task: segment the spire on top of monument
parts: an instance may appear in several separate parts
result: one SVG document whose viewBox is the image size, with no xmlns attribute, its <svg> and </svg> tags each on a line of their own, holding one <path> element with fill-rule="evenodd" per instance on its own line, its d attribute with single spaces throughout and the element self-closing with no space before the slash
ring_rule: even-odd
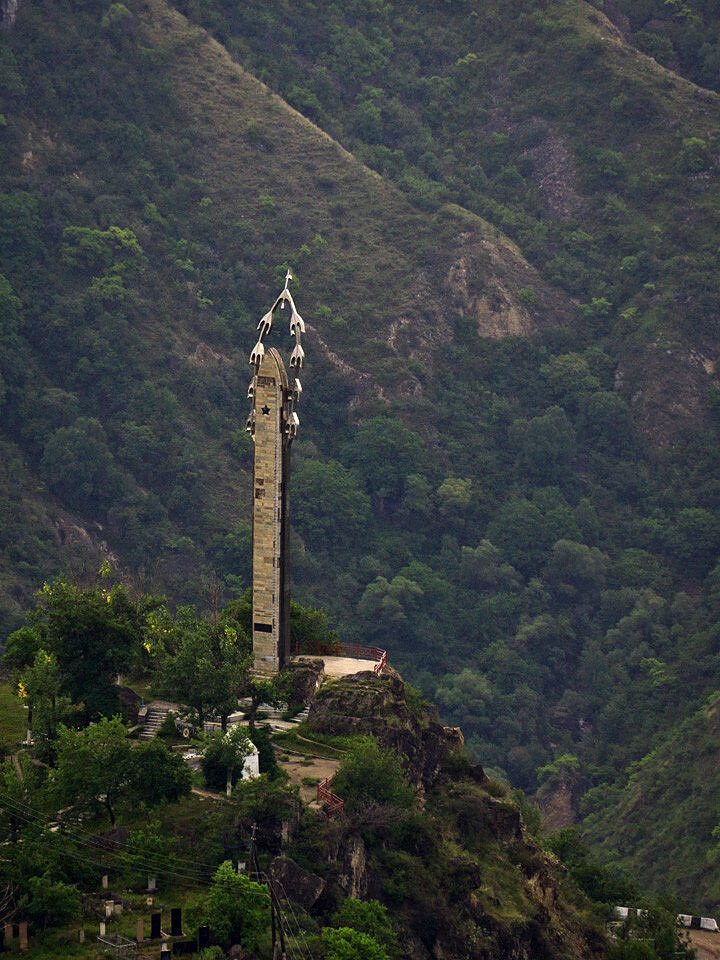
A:
<svg viewBox="0 0 720 960">
<path fill-rule="evenodd" d="M 255 398 L 259 368 L 265 355 L 264 338 L 271 333 L 275 312 L 279 308 L 284 310 L 287 302 L 290 308 L 290 335 L 295 338 L 295 344 L 290 356 L 289 364 L 293 375 L 288 387 L 286 402 L 283 406 L 283 433 L 290 440 L 296 436 L 299 423 L 299 419 L 295 409 L 302 392 L 302 386 L 297 375 L 304 363 L 304 352 L 301 341 L 301 336 L 305 331 L 305 323 L 297 310 L 288 285 L 293 278 L 290 270 L 287 270 L 284 287 L 268 312 L 263 315 L 258 324 L 258 339 L 250 355 L 249 363 L 254 366 L 254 373 L 248 389 L 248 397 L 252 403 L 251 409 L 246 428 L 254 438 L 256 421 Z"/>
</svg>

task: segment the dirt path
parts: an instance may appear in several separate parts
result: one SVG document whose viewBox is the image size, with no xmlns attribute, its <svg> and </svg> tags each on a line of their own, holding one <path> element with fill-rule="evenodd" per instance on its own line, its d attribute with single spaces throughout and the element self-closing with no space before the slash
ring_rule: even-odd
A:
<svg viewBox="0 0 720 960">
<path fill-rule="evenodd" d="M 326 778 L 334 776 L 340 764 L 340 760 L 312 757 L 305 761 L 304 755 L 292 753 L 280 747 L 277 748 L 279 765 L 287 772 L 292 783 L 299 786 L 302 799 L 307 803 L 315 800 L 317 782 Z M 312 779 L 313 783 L 303 783 L 303 779 Z M 283 756 L 288 756 L 287 760 L 280 759 Z"/>
<path fill-rule="evenodd" d="M 12 761 L 16 771 L 18 778 L 21 783 L 24 782 L 24 775 L 21 764 L 19 758 L 18 754 L 12 754 Z"/>
<path fill-rule="evenodd" d="M 223 794 L 210 791 L 195 786 L 191 786 L 191 792 L 203 799 L 209 799 L 220 802 L 231 803 L 232 801 Z"/>
<path fill-rule="evenodd" d="M 697 960 L 720 960 L 720 933 L 706 930 L 689 930 L 692 946 L 697 950 Z"/>
</svg>

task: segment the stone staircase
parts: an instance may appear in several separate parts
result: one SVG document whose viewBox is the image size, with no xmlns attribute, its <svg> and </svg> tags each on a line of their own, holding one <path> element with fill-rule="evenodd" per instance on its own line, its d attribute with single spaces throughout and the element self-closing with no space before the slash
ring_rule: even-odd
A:
<svg viewBox="0 0 720 960">
<path fill-rule="evenodd" d="M 139 735 L 139 739 L 146 741 L 155 737 L 159 729 L 170 711 L 174 709 L 177 713 L 177 706 L 173 704 L 167 703 L 160 701 L 155 701 L 147 705 L 143 728 Z"/>
</svg>

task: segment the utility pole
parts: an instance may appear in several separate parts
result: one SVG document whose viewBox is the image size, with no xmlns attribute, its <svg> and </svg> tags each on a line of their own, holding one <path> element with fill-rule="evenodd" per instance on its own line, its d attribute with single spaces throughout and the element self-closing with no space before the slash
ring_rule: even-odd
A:
<svg viewBox="0 0 720 960">
<path fill-rule="evenodd" d="M 271 916 L 272 954 L 273 960 L 287 960 L 284 926 L 280 904 L 272 879 L 268 875 L 267 882 L 270 900 Z M 250 850 L 250 868 L 259 881 L 261 875 L 257 853 L 256 834 L 258 826 L 254 822 L 251 829 Z"/>
</svg>

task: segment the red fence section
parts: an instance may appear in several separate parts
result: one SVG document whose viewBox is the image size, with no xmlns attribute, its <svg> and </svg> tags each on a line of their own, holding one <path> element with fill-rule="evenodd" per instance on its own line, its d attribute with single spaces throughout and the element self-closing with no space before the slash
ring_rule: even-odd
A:
<svg viewBox="0 0 720 960">
<path fill-rule="evenodd" d="M 375 663 L 374 670 L 377 675 L 381 674 L 387 662 L 387 651 L 383 650 L 380 659 Z"/>
<path fill-rule="evenodd" d="M 310 643 L 301 643 L 296 641 L 294 648 L 295 655 L 303 654 L 332 656 L 371 660 L 375 661 L 374 672 L 379 675 L 387 664 L 387 651 L 374 646 L 364 645 L 359 643 L 351 644 L 339 641 L 325 642 L 317 641 Z"/>
<path fill-rule="evenodd" d="M 339 797 L 330 791 L 331 778 L 326 778 L 317 784 L 317 800 L 330 816 L 344 813 L 344 801 Z"/>
</svg>

